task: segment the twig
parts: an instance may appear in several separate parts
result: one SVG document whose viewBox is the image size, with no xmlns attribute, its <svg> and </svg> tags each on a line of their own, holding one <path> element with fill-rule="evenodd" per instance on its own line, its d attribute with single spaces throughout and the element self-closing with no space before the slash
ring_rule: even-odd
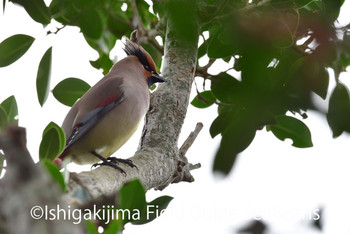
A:
<svg viewBox="0 0 350 234">
<path fill-rule="evenodd" d="M 203 124 L 200 122 L 199 121 L 196 125 L 195 129 L 190 134 L 184 142 L 180 148 L 179 153 L 180 157 L 183 158 L 188 150 L 190 148 L 197 137 L 199 133 L 202 129 L 203 128 Z"/>
<path fill-rule="evenodd" d="M 142 20 L 138 10 L 137 5 L 135 0 L 129 0 L 130 3 L 132 8 L 134 17 L 133 20 L 132 25 L 133 23 L 134 28 L 138 29 L 140 31 L 141 35 L 145 35 L 147 31 L 142 22 Z"/>
<path fill-rule="evenodd" d="M 245 12 L 253 9 L 257 7 L 259 7 L 271 1 L 272 0 L 261 0 L 261 1 L 251 4 L 248 5 L 244 7 L 239 10 L 241 12 Z"/>
<path fill-rule="evenodd" d="M 56 27 L 56 31 L 49 31 L 51 30 L 47 31 L 47 35 L 53 34 L 57 34 L 60 30 L 64 29 L 67 25 L 63 25 L 62 27 Z"/>
<path fill-rule="evenodd" d="M 209 59 L 209 61 L 205 66 L 201 67 L 202 66 L 197 66 L 196 71 L 196 76 L 200 76 L 206 79 L 207 78 L 211 75 L 208 72 L 209 67 L 217 60 L 215 59 L 211 59 L 213 58 Z"/>
</svg>

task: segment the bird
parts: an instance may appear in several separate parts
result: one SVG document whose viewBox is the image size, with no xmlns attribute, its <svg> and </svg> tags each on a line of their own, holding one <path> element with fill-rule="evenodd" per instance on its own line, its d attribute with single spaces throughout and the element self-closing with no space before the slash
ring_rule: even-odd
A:
<svg viewBox="0 0 350 234">
<path fill-rule="evenodd" d="M 148 110 L 150 103 L 150 93 L 149 89 L 153 84 L 158 83 L 166 82 L 166 79 L 159 75 L 156 69 L 155 62 L 147 51 L 143 47 L 128 39 L 126 39 L 124 50 L 128 56 L 114 64 L 108 74 L 106 75 L 93 86 L 75 103 L 67 114 L 62 124 L 62 128 L 66 136 L 66 145 L 63 151 L 58 158 L 62 160 L 68 156 L 77 164 L 93 164 L 92 167 L 106 165 L 114 168 L 125 174 L 125 171 L 117 164 L 122 163 L 138 168 L 130 160 L 113 157 L 110 156 L 115 152 L 133 135 L 142 119 Z"/>
</svg>

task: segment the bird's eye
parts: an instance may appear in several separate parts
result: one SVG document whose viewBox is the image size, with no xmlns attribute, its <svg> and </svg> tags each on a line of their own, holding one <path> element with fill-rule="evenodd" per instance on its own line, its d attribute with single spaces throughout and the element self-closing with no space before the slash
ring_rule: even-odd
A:
<svg viewBox="0 0 350 234">
<path fill-rule="evenodd" d="M 150 71 L 151 71 L 150 67 L 147 65 L 145 65 L 143 66 L 145 70 Z"/>
</svg>

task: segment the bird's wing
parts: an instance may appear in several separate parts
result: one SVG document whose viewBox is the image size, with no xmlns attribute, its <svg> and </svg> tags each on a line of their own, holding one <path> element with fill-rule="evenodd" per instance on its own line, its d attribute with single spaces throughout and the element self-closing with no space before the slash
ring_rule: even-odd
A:
<svg viewBox="0 0 350 234">
<path fill-rule="evenodd" d="M 76 108 L 79 110 L 75 110 L 76 114 L 74 121 L 72 117 L 70 121 L 73 127 L 66 141 L 66 145 L 64 150 L 60 157 L 64 157 L 66 155 L 66 151 L 77 141 L 82 137 L 94 126 L 111 110 L 122 102 L 125 98 L 124 94 L 121 88 L 122 83 L 122 79 L 103 78 L 107 80 L 98 83 L 94 86 L 83 96 L 79 102 L 78 106 L 72 108 Z"/>
</svg>

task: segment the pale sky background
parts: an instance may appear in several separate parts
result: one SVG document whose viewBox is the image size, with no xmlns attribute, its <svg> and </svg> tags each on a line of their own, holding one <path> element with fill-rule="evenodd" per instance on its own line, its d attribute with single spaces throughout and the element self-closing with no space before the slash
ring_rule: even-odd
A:
<svg viewBox="0 0 350 234">
<path fill-rule="evenodd" d="M 255 218 L 265 220 L 269 229 L 266 233 L 273 234 L 314 234 L 318 233 L 333 234 L 350 234 L 350 191 L 348 187 L 350 179 L 349 135 L 344 134 L 333 141 L 331 131 L 328 126 L 326 120 L 315 113 L 309 112 L 309 118 L 303 121 L 310 127 L 314 147 L 306 149 L 292 148 L 290 140 L 280 141 L 265 130 L 259 131 L 250 147 L 239 156 L 234 168 L 228 176 L 224 178 L 211 172 L 214 155 L 220 141 L 219 136 L 212 140 L 209 134 L 209 126 L 216 116 L 216 107 L 198 109 L 190 106 L 188 112 L 179 142 L 182 143 L 198 122 L 203 122 L 204 128 L 187 154 L 189 162 L 203 164 L 200 169 L 193 171 L 195 182 L 174 184 L 162 191 L 148 191 L 147 196 L 148 202 L 161 195 L 169 195 L 175 197 L 164 214 L 153 222 L 140 226 L 127 225 L 124 233 L 166 233 L 170 234 L 185 233 L 236 233 L 235 230 Z M 42 109 L 37 101 L 35 81 L 38 65 L 42 56 L 49 47 L 53 46 L 51 89 L 62 80 L 69 77 L 82 78 L 92 85 L 102 78 L 102 73 L 91 67 L 88 60 L 94 60 L 99 56 L 86 43 L 76 27 L 67 27 L 56 35 L 45 36 L 49 28 L 43 29 L 41 25 L 35 22 L 20 8 L 8 3 L 6 7 L 5 15 L 0 14 L 1 41 L 15 34 L 23 33 L 33 36 L 36 40 L 28 52 L 14 64 L 0 69 L 0 102 L 11 95 L 15 95 L 19 109 L 19 124 L 27 129 L 28 147 L 35 161 L 38 161 L 38 150 L 43 130 L 50 121 L 61 124 L 69 108 L 59 103 L 51 94 Z M 114 154 L 119 157 L 130 157 L 137 148 L 142 126 L 128 143 Z M 324 228 L 322 233 L 313 227 L 309 219 L 315 218 L 314 212 L 321 208 L 325 209 L 321 217 Z M 342 25 L 349 23 L 350 0 L 344 2 L 339 20 Z M 125 56 L 121 43 L 117 43 L 116 47 L 111 56 L 118 54 L 118 60 Z M 215 74 L 227 67 L 221 60 L 209 71 Z M 350 73 L 343 73 L 340 80 L 350 86 Z M 326 101 L 318 100 L 325 109 L 328 105 L 329 93 Z M 330 91 L 334 86 L 334 79 L 330 78 Z M 197 94 L 193 90 L 191 99 Z M 70 170 L 78 170 L 73 165 Z"/>
</svg>

